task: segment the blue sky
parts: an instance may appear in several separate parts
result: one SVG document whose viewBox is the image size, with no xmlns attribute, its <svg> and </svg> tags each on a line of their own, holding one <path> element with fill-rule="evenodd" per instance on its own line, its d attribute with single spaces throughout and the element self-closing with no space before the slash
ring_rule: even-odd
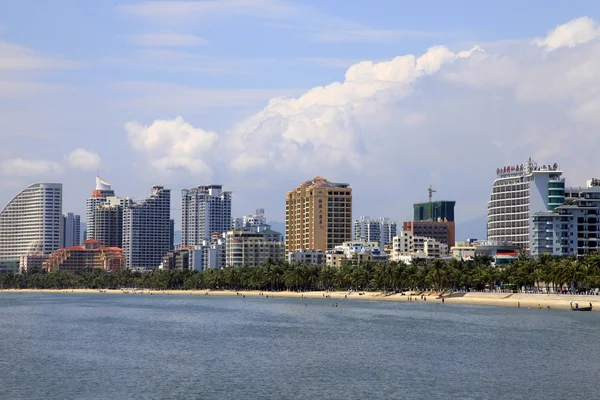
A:
<svg viewBox="0 0 600 400">
<path fill-rule="evenodd" d="M 4 204 L 22 188 L 36 181 L 57 181 L 65 184 L 64 210 L 82 213 L 97 171 L 111 183 L 119 195 L 142 198 L 155 183 L 174 188 L 173 213 L 178 220 L 178 189 L 215 182 L 234 192 L 234 214 L 242 215 L 264 206 L 270 219 L 283 221 L 284 192 L 317 174 L 353 185 L 356 215 L 387 216 L 401 221 L 411 215 L 411 203 L 425 200 L 429 183 L 437 187 L 440 198 L 457 200 L 458 237 L 483 236 L 486 205 L 496 166 L 521 163 L 530 153 L 547 163 L 559 161 L 569 182 L 580 185 L 600 168 L 593 151 L 597 143 L 599 101 L 596 96 L 600 55 L 599 3 L 594 1 L 562 2 L 557 1 L 497 2 L 465 1 L 311 1 L 247 0 L 154 2 L 116 1 L 106 2 L 21 0 L 0 2 L 0 183 L 0 202 Z"/>
</svg>

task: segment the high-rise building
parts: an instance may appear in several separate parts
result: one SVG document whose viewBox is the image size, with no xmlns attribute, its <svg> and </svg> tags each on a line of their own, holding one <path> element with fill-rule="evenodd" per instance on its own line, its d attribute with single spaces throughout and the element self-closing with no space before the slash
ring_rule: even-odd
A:
<svg viewBox="0 0 600 400">
<path fill-rule="evenodd" d="M 354 221 L 354 240 L 366 242 L 375 242 L 379 243 L 379 248 L 383 249 L 386 244 L 392 243 L 393 239 L 396 235 L 397 231 L 397 226 L 396 222 L 384 217 L 379 219 L 371 219 L 367 216 L 361 216 L 360 218 Z"/>
<path fill-rule="evenodd" d="M 194 188 L 182 190 L 182 247 L 191 246 L 202 243 L 203 240 L 210 240 L 212 233 L 223 233 L 228 231 L 231 226 L 231 192 L 221 190 L 223 185 L 211 185 L 207 186 L 201 186 Z"/>
<path fill-rule="evenodd" d="M 347 183 L 332 183 L 322 177 L 318 176 L 313 179 L 303 183 L 295 189 L 286 193 L 286 253 L 299 251 L 303 249 L 321 250 L 326 251 L 352 239 L 352 190 Z"/>
<path fill-rule="evenodd" d="M 80 216 L 72 213 L 65 213 L 62 218 L 63 228 L 63 239 L 61 247 L 65 248 L 79 245 L 81 241 L 81 225 Z"/>
<path fill-rule="evenodd" d="M 509 242 L 526 253 L 530 253 L 531 229 L 534 214 L 541 212 L 551 211 L 565 202 L 565 182 L 558 164 L 539 165 L 530 158 L 524 164 L 513 166 L 508 166 L 496 169 L 497 178 L 494 182 L 492 192 L 488 206 L 488 216 L 487 237 L 488 241 L 497 242 Z"/>
<path fill-rule="evenodd" d="M 414 213 L 414 221 L 455 221 L 454 216 L 455 201 L 432 201 L 431 203 L 427 202 L 423 203 L 416 203 L 413 205 Z"/>
<path fill-rule="evenodd" d="M 133 203 L 131 199 L 114 196 L 110 196 L 102 203 L 96 206 L 94 213 L 94 231 L 95 239 L 101 242 L 103 246 L 123 248 L 123 216 L 125 208 Z"/>
<path fill-rule="evenodd" d="M 154 186 L 149 197 L 137 202 L 133 202 L 125 207 L 123 214 L 123 250 L 126 267 L 130 269 L 154 269 L 159 266 L 164 255 L 169 251 L 170 231 L 170 190 L 159 186 Z"/>
<path fill-rule="evenodd" d="M 256 232 L 248 230 L 234 230 L 227 232 L 225 241 L 226 251 L 226 267 L 241 266 L 259 266 L 264 264 L 270 259 L 275 261 L 284 259 L 285 244 L 280 233 L 270 230 L 265 230 L 260 232 Z"/>
<path fill-rule="evenodd" d="M 95 210 L 97 206 L 107 201 L 107 198 L 116 194 L 111 188 L 110 184 L 105 181 L 100 177 L 96 177 L 96 189 L 92 191 L 91 197 L 87 199 L 86 204 L 86 239 L 95 239 Z"/>
<path fill-rule="evenodd" d="M 15 260 L 18 266 L 21 256 L 35 254 L 48 255 L 60 248 L 62 241 L 63 228 L 62 219 L 62 184 L 56 183 L 37 183 L 28 187 L 14 197 L 4 208 L 0 213 L 0 260 Z"/>
</svg>

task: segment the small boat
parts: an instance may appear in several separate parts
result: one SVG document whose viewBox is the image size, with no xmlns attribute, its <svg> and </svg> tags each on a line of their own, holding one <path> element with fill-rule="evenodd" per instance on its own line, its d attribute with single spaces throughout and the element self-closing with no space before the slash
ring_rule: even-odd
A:
<svg viewBox="0 0 600 400">
<path fill-rule="evenodd" d="M 574 308 L 570 309 L 573 311 L 592 311 L 592 307 L 590 305 L 589 307 L 584 307 Z"/>
<path fill-rule="evenodd" d="M 574 311 L 592 311 L 592 302 L 591 304 L 590 302 L 588 307 L 578 307 L 580 306 L 576 303 L 574 308 L 571 303 L 571 310 Z"/>
</svg>

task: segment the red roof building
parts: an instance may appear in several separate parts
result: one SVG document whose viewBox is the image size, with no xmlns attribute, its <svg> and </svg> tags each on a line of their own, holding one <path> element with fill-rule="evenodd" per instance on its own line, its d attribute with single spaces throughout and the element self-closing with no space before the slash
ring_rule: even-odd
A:
<svg viewBox="0 0 600 400">
<path fill-rule="evenodd" d="M 73 272 L 82 271 L 88 269 L 103 269 L 108 271 L 121 270 L 124 266 L 124 258 L 122 249 L 115 247 L 103 247 L 101 242 L 93 239 L 83 241 L 83 245 L 60 249 L 49 256 L 48 260 L 44 262 L 43 266 L 46 271 L 66 271 Z"/>
</svg>

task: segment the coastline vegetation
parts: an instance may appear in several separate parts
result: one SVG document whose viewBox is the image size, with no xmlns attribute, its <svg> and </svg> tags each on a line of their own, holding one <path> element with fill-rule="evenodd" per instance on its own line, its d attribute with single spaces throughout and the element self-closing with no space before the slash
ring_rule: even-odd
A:
<svg viewBox="0 0 600 400">
<path fill-rule="evenodd" d="M 592 254 L 578 260 L 573 257 L 561 258 L 543 256 L 536 259 L 521 257 L 512 264 L 501 268 L 492 266 L 490 256 L 477 256 L 472 262 L 453 259 L 414 263 L 410 265 L 398 262 L 351 264 L 344 265 L 340 268 L 289 263 L 282 261 L 270 261 L 260 267 L 232 267 L 221 270 L 194 271 L 172 270 L 158 270 L 143 272 L 126 270 L 109 272 L 102 270 L 86 270 L 78 273 L 58 271 L 54 272 L 34 271 L 22 274 L 12 274 L 0 275 L 0 289 L 104 289 L 137 288 L 161 290 L 247 290 L 280 291 L 360 290 L 366 291 L 431 290 L 461 290 L 468 291 L 500 288 L 510 290 L 523 288 L 554 293 L 557 288 L 567 288 L 578 293 L 600 287 L 600 254 Z"/>
</svg>

